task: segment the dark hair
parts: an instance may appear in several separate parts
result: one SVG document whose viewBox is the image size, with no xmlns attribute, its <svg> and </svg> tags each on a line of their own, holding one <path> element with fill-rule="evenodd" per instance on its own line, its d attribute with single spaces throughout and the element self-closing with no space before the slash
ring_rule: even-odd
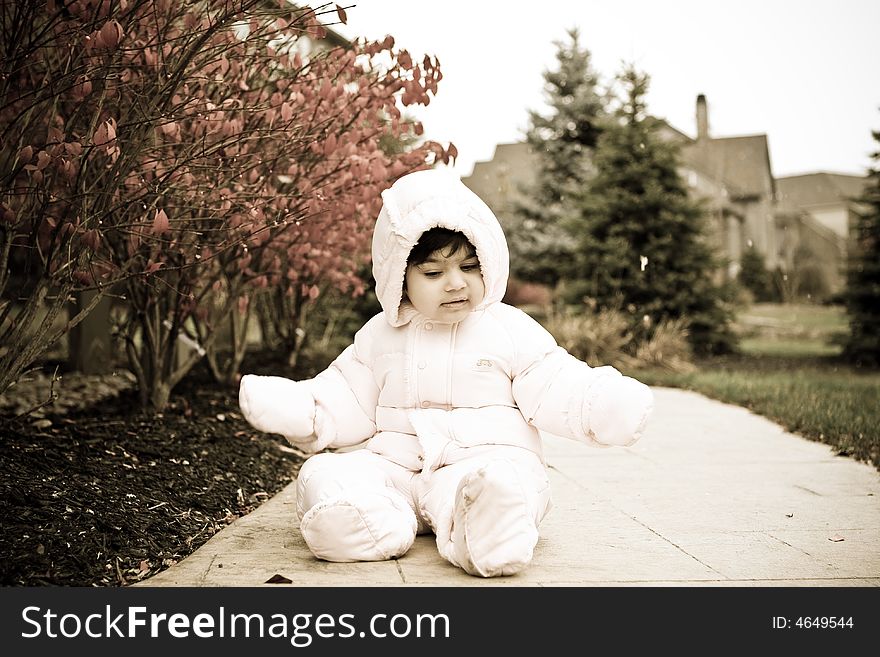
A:
<svg viewBox="0 0 880 657">
<path fill-rule="evenodd" d="M 476 249 L 463 233 L 445 228 L 436 227 L 422 233 L 417 243 L 412 249 L 408 257 L 407 266 L 414 265 L 419 265 L 427 261 L 433 253 L 438 251 L 445 252 L 451 255 L 462 249 L 466 250 L 469 256 L 476 254 Z"/>
</svg>

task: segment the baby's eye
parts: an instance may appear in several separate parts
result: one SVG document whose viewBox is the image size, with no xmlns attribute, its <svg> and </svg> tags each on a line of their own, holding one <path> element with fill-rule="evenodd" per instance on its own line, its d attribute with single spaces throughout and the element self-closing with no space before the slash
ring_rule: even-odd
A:
<svg viewBox="0 0 880 657">
<path fill-rule="evenodd" d="M 423 272 L 423 276 L 430 278 L 436 278 L 440 276 L 441 272 L 436 271 L 433 271 L 429 272 Z"/>
<path fill-rule="evenodd" d="M 461 267 L 463 271 L 469 272 L 474 271 L 479 271 L 481 267 L 477 264 L 466 264 Z"/>
</svg>

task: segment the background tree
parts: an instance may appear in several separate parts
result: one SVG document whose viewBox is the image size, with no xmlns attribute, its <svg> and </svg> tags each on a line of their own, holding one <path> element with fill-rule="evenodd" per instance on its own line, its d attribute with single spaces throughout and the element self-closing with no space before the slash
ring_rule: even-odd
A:
<svg viewBox="0 0 880 657">
<path fill-rule="evenodd" d="M 850 328 L 844 347 L 844 355 L 853 362 L 875 367 L 880 365 L 880 148 L 871 155 L 875 165 L 868 170 L 868 182 L 862 196 L 856 199 L 861 205 L 856 211 L 858 217 L 848 257 L 847 282 L 844 297 Z M 880 143 L 880 131 L 872 132 L 874 140 Z"/>
<path fill-rule="evenodd" d="M 65 6 L 52 2 L 1 0 L 0 5 L 0 392 L 5 390 L 64 333 L 79 322 L 119 280 L 132 273 L 133 262 L 115 266 L 97 252 L 100 241 L 98 229 L 114 204 L 114 196 L 122 181 L 140 166 L 130 158 L 119 158 L 113 140 L 117 124 L 106 115 L 106 107 L 114 101 L 112 87 L 105 87 L 106 77 L 118 77 L 113 55 L 121 38 L 118 21 L 109 20 L 110 3 L 73 2 Z M 78 291 L 97 289 L 89 304 L 66 322 L 62 321 L 69 301 Z M 104 151 L 113 151 L 113 162 L 100 161 Z"/>
<path fill-rule="evenodd" d="M 735 342 L 729 325 L 731 314 L 713 277 L 718 265 L 705 236 L 705 214 L 700 205 L 691 200 L 679 175 L 676 146 L 659 136 L 659 121 L 647 115 L 644 101 L 649 78 L 628 66 L 618 78 L 623 90 L 619 108 L 598 139 L 595 154 L 595 175 L 589 180 L 580 214 L 565 222 L 565 227 L 578 242 L 574 261 L 579 271 L 566 291 L 569 301 L 580 302 L 588 299 L 600 309 L 618 308 L 628 313 L 637 334 L 647 338 L 660 322 L 682 318 L 687 320 L 690 344 L 698 354 L 728 351 Z"/>
<path fill-rule="evenodd" d="M 565 267 L 571 260 L 573 244 L 561 226 L 561 221 L 577 210 L 586 182 L 592 173 L 591 156 L 602 129 L 601 125 L 604 114 L 604 101 L 598 90 L 598 77 L 592 68 L 590 51 L 580 45 L 578 29 L 573 29 L 568 32 L 568 41 L 555 41 L 557 67 L 544 73 L 545 86 L 544 91 L 549 110 L 546 116 L 536 111 L 529 112 L 530 124 L 525 138 L 537 158 L 536 177 L 534 185 L 522 190 L 523 202 L 518 205 L 513 222 L 509 227 L 512 273 L 522 280 L 542 283 L 553 286 L 572 273 Z"/>
<path fill-rule="evenodd" d="M 278 352 L 292 367 L 298 363 L 301 353 L 307 352 L 311 364 L 319 363 L 320 369 L 349 344 L 358 328 L 382 309 L 375 295 L 375 285 L 367 254 L 363 253 L 364 260 L 356 276 L 365 285 L 351 290 L 330 286 L 322 287 L 321 295 L 316 299 L 300 296 L 298 308 L 295 294 L 286 296 L 276 289 L 266 289 L 255 297 L 261 330 L 263 347 Z M 419 147 L 422 143 L 423 126 L 412 117 L 402 116 L 401 121 L 410 125 L 403 130 L 395 131 L 387 124 L 387 131 L 378 140 L 381 151 L 392 160 Z M 447 148 L 447 156 L 457 157 L 455 146 L 451 143 Z M 367 231 L 361 243 L 366 246 L 371 231 Z M 291 316 L 300 319 L 295 323 L 290 321 Z"/>
<path fill-rule="evenodd" d="M 751 244 L 743 252 L 737 279 L 740 284 L 751 293 L 756 302 L 774 302 L 779 301 L 781 295 L 775 290 L 772 272 L 767 269 L 763 255 Z"/>
<path fill-rule="evenodd" d="M 3 3 L 5 60 L 0 115 L 2 131 L 2 280 L 7 292 L 0 319 L 6 352 L 0 355 L 0 390 L 14 380 L 40 349 L 16 352 L 32 336 L 47 324 L 38 319 L 49 298 L 58 306 L 75 290 L 124 284 L 127 309 L 123 334 L 145 406 L 162 409 L 172 388 L 215 341 L 218 327 L 234 312 L 246 316 L 253 291 L 272 286 L 306 299 L 318 296 L 323 284 L 356 291 L 365 250 L 361 233 L 375 213 L 378 193 L 396 177 L 449 153 L 430 142 L 411 152 L 388 158 L 376 145 L 382 133 L 408 131 L 397 106 L 425 102 L 441 78 L 435 59 L 416 63 L 389 39 L 303 57 L 296 51 L 297 40 L 305 34 L 319 40 L 323 29 L 314 10 L 285 3 L 145 0 L 115 2 L 80 0 L 61 6 L 53 2 Z M 8 289 L 12 268 L 29 287 Z M 186 336 L 200 347 L 191 353 L 177 349 Z M 369 61 L 382 54 L 391 63 L 379 71 Z"/>
<path fill-rule="evenodd" d="M 402 173 L 424 165 L 426 155 L 445 161 L 456 156 L 455 146 L 450 144 L 445 151 L 432 142 L 424 143 L 422 124 L 402 115 L 394 103 L 400 83 L 393 79 L 388 94 L 380 96 L 383 104 L 368 107 L 369 113 L 361 128 L 369 136 L 361 145 L 361 151 L 369 150 L 365 160 L 359 153 L 352 162 L 345 158 L 337 164 L 349 191 L 356 191 L 356 197 L 347 199 L 341 194 L 320 193 L 335 207 L 331 214 L 338 219 L 353 209 L 357 210 L 358 224 L 347 226 L 340 222 L 333 231 L 347 238 L 348 243 L 329 266 L 324 266 L 318 256 L 326 251 L 327 235 L 318 230 L 309 242 L 317 246 L 307 267 L 288 270 L 289 278 L 262 290 L 256 298 L 260 323 L 265 345 L 277 351 L 293 366 L 310 333 L 317 331 L 325 332 L 327 319 L 333 322 L 333 312 L 327 309 L 335 306 L 342 315 L 362 305 L 355 298 L 362 296 L 373 284 L 369 262 L 369 246 L 373 223 L 381 205 L 379 193 Z M 428 102 L 428 91 L 433 92 L 441 75 L 435 63 L 427 58 L 422 64 L 426 74 L 417 68 L 413 80 L 422 80 L 430 86 L 422 89 L 419 82 L 406 83 L 405 105 Z M 389 50 L 394 41 L 387 40 L 381 44 L 387 49 L 377 54 L 378 68 L 369 67 L 358 73 L 359 79 L 367 79 L 381 70 L 383 75 L 406 76 L 408 72 L 388 71 L 388 61 L 395 61 Z M 330 304 L 322 303 L 318 314 L 312 312 L 318 295 L 329 289 L 334 291 Z M 400 51 L 397 59 L 413 67 L 408 51 Z M 295 285 L 302 275 L 310 275 L 314 280 L 308 285 Z M 382 184 L 377 187 L 370 177 L 377 171 L 384 172 L 384 178 L 376 179 Z M 328 162 L 323 159 L 318 163 L 322 166 Z M 347 270 L 348 276 L 339 276 Z M 347 258 L 343 264 L 339 257 Z"/>
</svg>

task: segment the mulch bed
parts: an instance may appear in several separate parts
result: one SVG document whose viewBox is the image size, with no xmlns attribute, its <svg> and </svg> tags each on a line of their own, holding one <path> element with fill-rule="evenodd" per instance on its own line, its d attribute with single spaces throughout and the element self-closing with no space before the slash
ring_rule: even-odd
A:
<svg viewBox="0 0 880 657">
<path fill-rule="evenodd" d="M 302 461 L 280 437 L 260 433 L 249 426 L 239 413 L 236 390 L 214 384 L 205 370 L 196 370 L 176 388 L 169 405 L 160 415 L 140 412 L 136 391 L 128 390 L 89 407 L 44 414 L 45 419 L 0 417 L 0 586 L 123 586 L 152 576 L 187 556 L 233 520 L 253 510 L 293 480 Z M 290 376 L 295 373 L 265 362 L 242 371 Z"/>
</svg>

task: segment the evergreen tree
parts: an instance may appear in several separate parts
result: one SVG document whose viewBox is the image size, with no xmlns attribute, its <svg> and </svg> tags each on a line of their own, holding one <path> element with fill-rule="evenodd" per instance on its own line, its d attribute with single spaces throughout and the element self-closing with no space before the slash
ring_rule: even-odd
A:
<svg viewBox="0 0 880 657">
<path fill-rule="evenodd" d="M 751 292 L 755 302 L 774 302 L 780 300 L 780 295 L 775 291 L 773 277 L 766 267 L 764 257 L 755 247 L 750 245 L 742 254 L 740 265 L 740 270 L 737 277 L 738 282 L 745 288 Z"/>
<path fill-rule="evenodd" d="M 872 154 L 872 159 L 877 164 L 868 171 L 868 183 L 861 197 L 856 200 L 863 206 L 856 211 L 858 217 L 854 236 L 849 251 L 845 302 L 849 319 L 850 333 L 845 344 L 844 353 L 851 361 L 870 366 L 880 365 L 880 150 Z M 874 131 L 873 138 L 880 143 L 880 131 Z"/>
<path fill-rule="evenodd" d="M 591 171 L 591 153 L 601 132 L 601 124 L 604 114 L 604 100 L 597 90 L 598 78 L 591 66 L 591 53 L 580 45 L 578 29 L 568 30 L 568 41 L 555 41 L 557 68 L 544 72 L 545 97 L 551 111 L 546 117 L 536 111 L 530 111 L 530 125 L 525 138 L 538 159 L 535 184 L 522 190 L 524 199 L 516 209 L 516 215 L 508 229 L 514 275 L 524 280 L 554 285 L 569 274 L 565 266 L 571 262 L 573 244 L 559 224 L 574 212 Z"/>
<path fill-rule="evenodd" d="M 688 322 L 691 345 L 698 354 L 729 352 L 736 341 L 730 328 L 731 313 L 718 286 L 712 280 L 719 265 L 705 235 L 705 212 L 700 204 L 690 199 L 678 171 L 678 146 L 661 138 L 659 121 L 647 115 L 644 100 L 649 78 L 629 67 L 618 77 L 624 92 L 614 120 L 608 123 L 598 140 L 594 161 L 596 172 L 588 186 L 580 215 L 566 222 L 566 227 L 579 241 L 575 260 L 580 271 L 568 288 L 568 300 L 592 299 L 599 308 L 619 308 L 631 315 L 636 336 L 647 337 L 660 320 L 683 318 Z"/>
</svg>

